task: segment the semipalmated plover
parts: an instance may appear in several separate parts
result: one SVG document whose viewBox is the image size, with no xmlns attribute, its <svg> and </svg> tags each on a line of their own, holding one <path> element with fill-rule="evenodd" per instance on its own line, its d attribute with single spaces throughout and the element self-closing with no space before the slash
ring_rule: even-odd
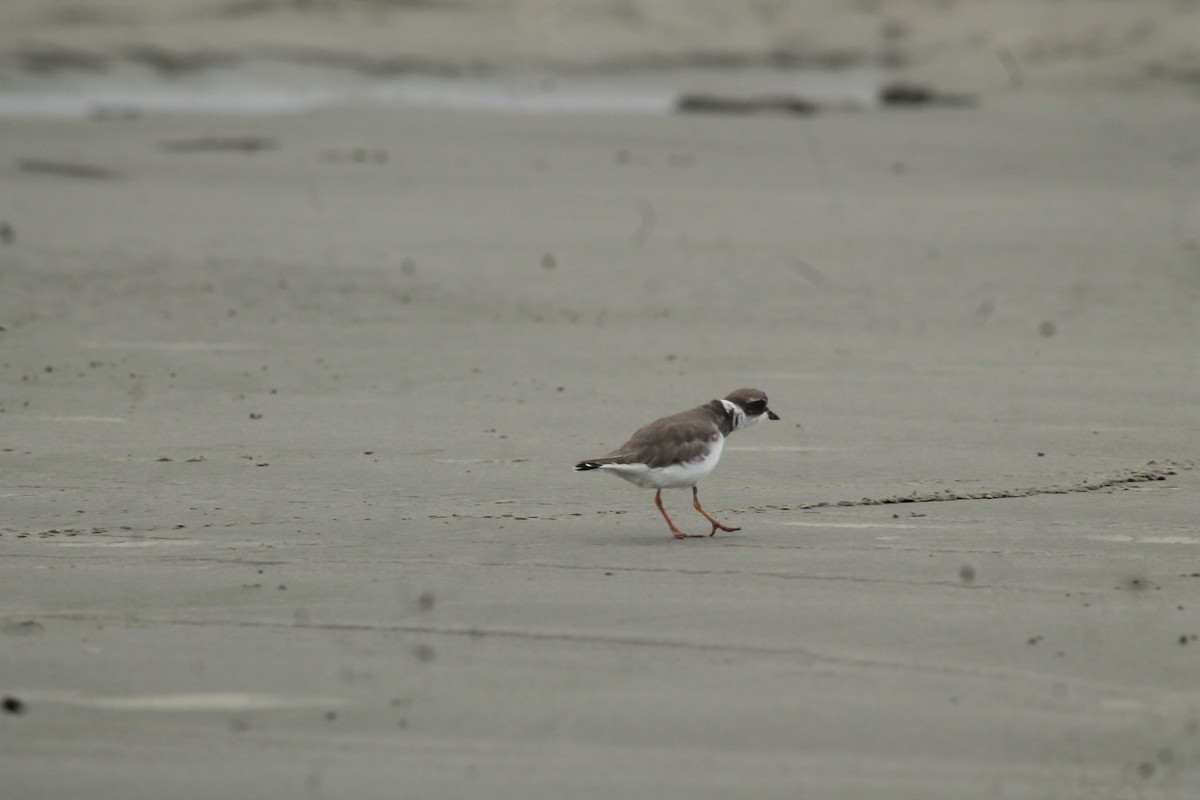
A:
<svg viewBox="0 0 1200 800">
<path fill-rule="evenodd" d="M 766 394 L 757 389 L 743 388 L 699 407 L 656 420 L 637 430 L 627 442 L 604 457 L 582 461 L 574 466 L 575 471 L 602 470 L 609 471 L 642 488 L 656 488 L 655 503 L 676 538 L 690 538 L 677 528 L 661 504 L 662 488 L 692 488 L 694 506 L 712 525 L 711 537 L 719 530 L 730 532 L 740 530 L 722 525 L 702 508 L 698 499 L 697 483 L 715 468 L 722 452 L 725 437 L 734 431 L 756 424 L 764 418 L 776 420 L 781 418 L 768 408 Z"/>
</svg>

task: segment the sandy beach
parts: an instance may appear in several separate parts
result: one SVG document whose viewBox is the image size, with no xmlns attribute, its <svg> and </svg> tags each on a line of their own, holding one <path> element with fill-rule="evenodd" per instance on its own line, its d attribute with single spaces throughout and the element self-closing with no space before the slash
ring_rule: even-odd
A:
<svg viewBox="0 0 1200 800">
<path fill-rule="evenodd" d="M 909 34 L 900 59 L 827 4 L 758 4 L 760 15 L 687 15 L 678 3 L 544 4 L 265 4 L 59 4 L 11 3 L 0 48 L 0 278 L 0 753 L 5 797 L 512 798 L 1195 798 L 1200 790 L 1200 166 L 1200 104 L 1184 39 L 1195 4 L 1110 3 L 1063 36 L 1153 21 L 1129 47 L 1013 67 L 943 45 L 973 26 L 1010 34 L 1039 21 L 963 3 L 944 15 L 915 2 L 896 5 Z M 763 388 L 783 420 L 735 434 L 702 491 L 706 508 L 741 532 L 676 542 L 644 490 L 570 466 L 611 449 L 642 423 L 749 385 Z M 825 67 L 803 66 L 794 83 L 831 99 L 813 114 L 674 114 L 647 103 L 675 84 L 751 98 L 778 75 L 769 55 L 797 43 Z M 236 86 L 294 100 L 319 80 L 277 49 L 316 47 L 331 29 L 372 58 L 430 58 L 440 30 L 443 58 L 379 75 L 323 65 L 320 101 L 244 112 L 222 106 Z M 886 107 L 855 101 L 898 79 L 966 95 L 972 103 Z M 137 65 L 136 42 L 159 53 L 235 53 L 234 61 L 170 77 Z M 623 71 L 563 65 L 572 36 L 590 40 L 589 58 L 642 59 Z M 105 66 L 36 70 L 31 53 L 98 57 Z M 679 490 L 664 498 L 685 531 L 707 528 Z M 827 37 L 800 37 L 799 12 L 823 10 Z M 475 53 L 490 67 L 414 84 Z M 749 62 L 713 69 L 717 41 Z M 830 72 L 828 53 L 857 54 Z"/>
</svg>

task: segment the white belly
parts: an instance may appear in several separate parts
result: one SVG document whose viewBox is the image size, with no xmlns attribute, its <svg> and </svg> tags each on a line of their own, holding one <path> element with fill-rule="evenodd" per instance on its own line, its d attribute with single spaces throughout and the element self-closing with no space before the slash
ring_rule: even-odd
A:
<svg viewBox="0 0 1200 800">
<path fill-rule="evenodd" d="M 654 470 L 642 464 L 606 464 L 599 468 L 608 471 L 642 488 L 682 488 L 693 487 L 704 477 L 714 469 L 718 462 L 723 449 L 723 438 L 719 434 L 706 457 Z"/>
</svg>

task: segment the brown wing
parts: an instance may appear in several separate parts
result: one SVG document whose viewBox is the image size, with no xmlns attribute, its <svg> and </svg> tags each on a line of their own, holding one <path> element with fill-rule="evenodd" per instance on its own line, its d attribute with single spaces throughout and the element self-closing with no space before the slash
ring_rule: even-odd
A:
<svg viewBox="0 0 1200 800">
<path fill-rule="evenodd" d="M 678 462 L 695 460 L 706 455 L 719 431 L 712 415 L 705 406 L 659 419 L 644 426 L 634 433 L 627 442 L 598 461 L 613 463 L 643 463 L 652 468 L 664 467 Z"/>
</svg>

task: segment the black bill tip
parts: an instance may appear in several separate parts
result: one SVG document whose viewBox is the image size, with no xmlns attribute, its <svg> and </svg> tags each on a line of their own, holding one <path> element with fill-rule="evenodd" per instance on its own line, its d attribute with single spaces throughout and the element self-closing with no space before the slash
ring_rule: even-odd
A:
<svg viewBox="0 0 1200 800">
<path fill-rule="evenodd" d="M 767 410 L 768 420 L 779 420 L 782 418 L 774 412 L 769 409 Z"/>
</svg>

